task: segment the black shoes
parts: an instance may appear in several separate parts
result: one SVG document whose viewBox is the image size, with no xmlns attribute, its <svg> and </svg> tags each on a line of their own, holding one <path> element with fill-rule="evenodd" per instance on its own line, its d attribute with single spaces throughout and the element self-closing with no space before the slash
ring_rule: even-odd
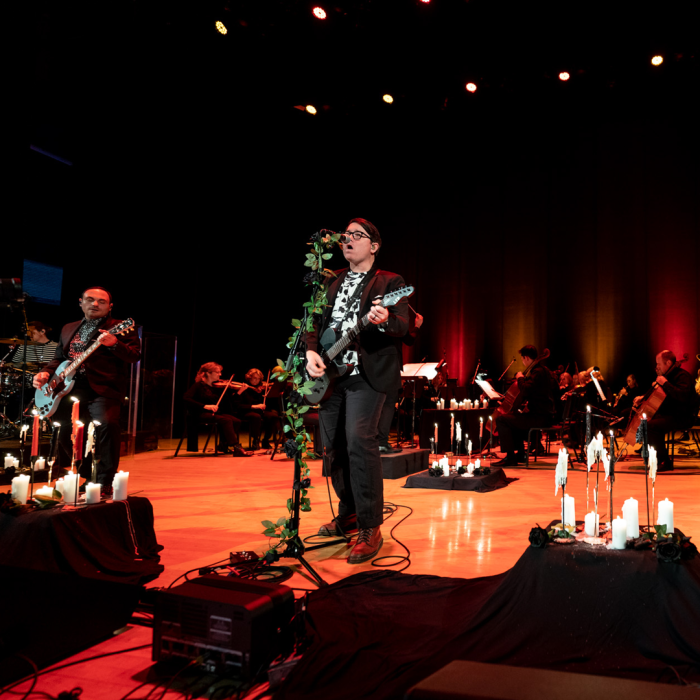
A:
<svg viewBox="0 0 700 700">
<path fill-rule="evenodd" d="M 525 462 L 524 456 L 520 453 L 516 453 L 509 455 L 508 453 L 505 458 L 491 464 L 491 466 L 495 467 L 516 466 L 520 464 L 524 464 Z"/>
<path fill-rule="evenodd" d="M 379 445 L 379 450 L 380 454 L 396 454 L 402 451 L 402 449 L 389 446 L 388 444 L 384 445 Z"/>
<path fill-rule="evenodd" d="M 670 460 L 660 462 L 657 466 L 657 473 L 673 471 L 674 469 L 673 465 L 671 464 Z"/>
</svg>

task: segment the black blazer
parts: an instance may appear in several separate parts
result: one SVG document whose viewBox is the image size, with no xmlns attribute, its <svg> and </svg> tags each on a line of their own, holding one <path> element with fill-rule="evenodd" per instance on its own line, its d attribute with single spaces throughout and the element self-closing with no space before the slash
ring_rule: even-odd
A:
<svg viewBox="0 0 700 700">
<path fill-rule="evenodd" d="M 103 345 L 96 349 L 83 364 L 89 385 L 98 395 L 122 401 L 128 388 L 129 374 L 128 365 L 138 362 L 141 356 L 140 340 L 136 331 L 133 327 L 122 336 L 117 336 L 117 344 L 109 348 Z M 68 355 L 70 344 L 83 320 L 65 325 L 62 329 L 55 357 L 42 371 L 53 373 L 61 363 L 71 359 Z M 104 331 L 116 326 L 121 321 L 109 317 L 93 332 L 88 341 L 88 346 Z"/>
<path fill-rule="evenodd" d="M 402 339 L 409 330 L 408 304 L 405 298 L 389 309 L 390 314 L 384 331 L 380 331 L 378 326 L 372 324 L 361 332 L 359 339 L 359 349 L 360 369 L 373 389 L 382 393 L 397 390 L 401 386 L 400 374 L 402 366 Z M 384 295 L 404 285 L 402 276 L 383 270 L 376 270 L 375 274 L 364 289 L 360 299 L 360 315 L 362 316 L 370 310 L 373 298 Z M 349 267 L 338 273 L 338 277 L 331 283 L 328 293 L 328 305 L 325 309 L 318 327 L 306 336 L 307 349 L 318 352 L 319 340 L 329 325 L 336 296 L 347 274 Z"/>
</svg>

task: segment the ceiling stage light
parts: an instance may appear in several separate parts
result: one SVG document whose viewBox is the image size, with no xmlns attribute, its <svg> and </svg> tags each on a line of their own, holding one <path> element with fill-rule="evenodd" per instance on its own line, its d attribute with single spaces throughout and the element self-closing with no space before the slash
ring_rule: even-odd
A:
<svg viewBox="0 0 700 700">
<path fill-rule="evenodd" d="M 384 102 L 388 104 L 392 104 L 394 100 L 394 99 L 391 95 L 387 94 L 384 94 L 382 98 Z"/>
<path fill-rule="evenodd" d="M 317 111 L 316 108 L 312 105 L 307 105 L 305 109 L 307 113 L 314 115 L 318 112 Z"/>
<path fill-rule="evenodd" d="M 651 60 L 652 65 L 657 66 L 662 64 L 663 62 L 663 57 L 659 55 L 655 55 Z"/>
<path fill-rule="evenodd" d="M 570 74 L 567 72 L 560 72 L 558 78 L 562 81 L 568 81 L 570 78 Z"/>
<path fill-rule="evenodd" d="M 476 84 L 471 82 L 466 84 L 466 90 L 472 93 L 476 92 L 477 88 Z"/>
<path fill-rule="evenodd" d="M 216 21 L 215 25 L 217 30 L 220 34 L 225 35 L 227 34 L 227 29 L 224 24 L 220 21 Z"/>
<path fill-rule="evenodd" d="M 322 20 L 326 19 L 327 15 L 325 11 L 322 7 L 316 6 L 318 7 L 314 7 L 312 11 L 315 17 Z"/>
</svg>

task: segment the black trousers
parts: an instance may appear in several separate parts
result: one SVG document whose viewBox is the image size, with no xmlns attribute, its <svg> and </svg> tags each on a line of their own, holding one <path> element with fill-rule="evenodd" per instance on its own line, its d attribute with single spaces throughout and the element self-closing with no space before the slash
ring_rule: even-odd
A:
<svg viewBox="0 0 700 700">
<path fill-rule="evenodd" d="M 202 411 L 200 420 L 207 423 L 216 422 L 220 437 L 220 447 L 224 449 L 229 446 L 234 446 L 239 443 L 238 432 L 241 424 L 241 420 L 234 416 L 223 413 L 214 413 L 210 411 Z"/>
<path fill-rule="evenodd" d="M 375 391 L 360 374 L 337 383 L 330 398 L 323 403 L 319 411 L 319 422 L 325 454 L 324 465 L 324 475 L 330 475 L 334 489 L 340 501 L 338 516 L 345 517 L 357 513 L 359 528 L 376 528 L 383 522 L 383 480 L 378 438 L 378 425 L 386 395 Z"/>
<path fill-rule="evenodd" d="M 64 469 L 70 468 L 73 451 L 71 418 L 73 403 L 71 397 L 78 398 L 80 402 L 79 411 L 80 419 L 84 424 L 84 438 L 87 437 L 88 428 L 90 421 L 99 421 L 100 425 L 95 427 L 96 444 L 100 459 L 97 468 L 96 478 L 98 483 L 111 487 L 114 476 L 118 469 L 120 459 L 121 431 L 120 423 L 121 401 L 100 396 L 93 391 L 88 385 L 77 380 L 73 390 L 63 398 L 51 420 L 61 424 L 60 437 L 57 446 L 57 465 Z M 92 459 L 82 459 L 80 474 L 86 478 L 91 479 Z M 80 454 L 84 455 L 84 442 Z"/>
<path fill-rule="evenodd" d="M 549 427 L 553 422 L 553 416 L 544 416 L 539 414 L 527 413 L 514 413 L 512 414 L 501 415 L 496 418 L 496 424 L 502 451 L 506 452 L 508 456 L 513 456 L 516 452 L 524 455 L 524 446 L 523 442 L 527 437 L 528 431 L 532 428 Z"/>
<path fill-rule="evenodd" d="M 379 445 L 387 446 L 392 422 L 396 411 L 396 404 L 398 400 L 398 390 L 387 394 L 381 413 L 378 425 L 378 439 Z"/>
<path fill-rule="evenodd" d="M 657 453 L 657 460 L 660 466 L 662 462 L 669 460 L 669 456 L 665 441 L 665 437 L 666 433 L 684 429 L 688 427 L 688 421 L 683 421 L 671 416 L 654 416 L 648 423 L 647 432 L 649 445 L 654 447 Z"/>
</svg>

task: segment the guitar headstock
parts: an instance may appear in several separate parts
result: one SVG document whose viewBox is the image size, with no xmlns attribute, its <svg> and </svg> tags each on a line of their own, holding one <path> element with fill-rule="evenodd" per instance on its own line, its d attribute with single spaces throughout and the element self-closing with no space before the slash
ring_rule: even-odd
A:
<svg viewBox="0 0 700 700">
<path fill-rule="evenodd" d="M 413 294 L 415 290 L 414 286 L 408 285 L 403 286 L 385 295 L 384 296 L 381 303 L 384 307 L 392 306 L 405 297 L 409 297 Z"/>
<path fill-rule="evenodd" d="M 109 329 L 107 332 L 113 335 L 122 335 L 129 331 L 134 325 L 133 319 L 129 318 Z"/>
</svg>

